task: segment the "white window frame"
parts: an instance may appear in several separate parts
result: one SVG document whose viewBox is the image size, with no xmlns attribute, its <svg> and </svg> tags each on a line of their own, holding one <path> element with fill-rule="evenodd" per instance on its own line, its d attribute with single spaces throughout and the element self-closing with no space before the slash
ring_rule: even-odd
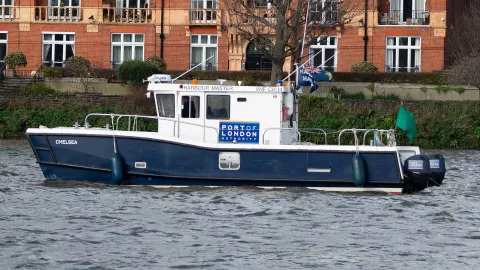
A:
<svg viewBox="0 0 480 270">
<path fill-rule="evenodd" d="M 341 1 L 337 0 L 311 0 L 310 2 L 309 19 L 310 21 L 307 23 L 312 24 L 324 24 L 328 22 L 327 19 L 327 15 L 329 11 L 329 10 L 325 9 L 326 3 L 330 1 L 330 12 L 338 12 L 338 8 L 333 8 L 334 6 L 337 7 L 337 4 Z M 311 20 L 312 16 L 311 18 L 313 12 L 319 13 L 320 12 L 322 13 L 321 17 L 322 19 L 321 21 L 317 21 Z M 317 10 L 317 8 L 320 8 L 320 3 L 317 2 L 321 2 L 321 10 Z"/>
<path fill-rule="evenodd" d="M 14 14 L 14 0 L 10 0 L 11 4 L 10 5 L 6 5 L 5 2 L 7 0 L 0 0 L 0 7 L 1 11 L 0 18 L 13 18 L 12 14 Z M 6 10 L 10 11 L 8 13 L 10 14 L 4 15 L 4 14 Z"/>
<path fill-rule="evenodd" d="M 324 69 L 328 66 L 325 66 L 327 60 L 325 54 L 326 49 L 334 49 L 334 65 L 333 67 L 334 71 L 337 71 L 338 56 L 337 51 L 338 53 L 338 37 L 336 36 L 328 36 L 327 39 L 327 44 L 325 45 L 321 45 L 317 43 L 316 45 L 311 45 L 310 48 L 310 53 L 309 57 L 313 57 L 314 52 L 314 50 L 316 50 L 320 49 L 322 51 L 316 56 L 321 55 L 322 62 L 320 66 L 314 66 L 323 69 Z M 314 57 L 310 61 L 310 65 L 313 66 L 314 64 Z M 332 40 L 335 40 L 335 45 L 330 45 L 332 44 Z M 319 40 L 325 37 L 319 37 L 318 40 Z"/>
<path fill-rule="evenodd" d="M 404 25 L 407 23 L 403 20 L 404 16 L 404 1 L 406 0 L 390 0 L 390 14 L 395 14 L 395 13 L 400 16 L 396 19 L 398 19 L 398 23 Z M 411 18 L 414 19 L 421 19 L 424 17 L 422 16 L 416 16 L 418 11 L 426 11 L 426 0 L 411 0 L 412 2 L 412 11 Z M 417 10 L 416 8 L 418 4 L 417 3 L 423 3 L 423 9 L 421 10 Z M 399 9 L 395 8 L 399 7 Z"/>
<path fill-rule="evenodd" d="M 112 69 L 115 65 L 119 65 L 121 64 L 125 61 L 124 58 L 124 48 L 127 46 L 132 46 L 132 55 L 131 59 L 135 61 L 135 47 L 137 47 L 141 46 L 143 49 L 142 59 L 141 60 L 143 61 L 145 57 L 145 34 L 137 33 L 111 33 L 111 63 Z M 120 54 L 120 62 L 118 63 L 114 63 L 113 47 L 115 46 L 119 46 L 121 47 Z M 132 35 L 132 41 L 130 42 L 124 42 L 124 36 L 126 35 Z M 113 36 L 115 35 L 120 35 L 122 41 L 118 42 L 114 42 L 113 40 Z M 139 35 L 143 36 L 143 42 L 136 42 L 135 39 L 135 35 Z"/>
<path fill-rule="evenodd" d="M 81 15 L 80 8 L 82 5 L 81 0 L 78 0 L 78 6 L 73 6 L 72 4 L 72 0 L 54 0 L 56 1 L 56 5 L 52 4 L 53 0 L 48 0 L 48 18 L 51 19 L 71 19 L 69 18 L 74 19 L 81 18 Z M 56 10 L 57 14 L 62 12 L 66 12 L 69 14 L 65 15 L 55 16 L 53 14 Z M 73 9 L 77 9 L 77 15 L 79 16 L 70 16 L 70 13 L 71 15 Z M 61 7 L 61 6 L 61 2 L 63 2 L 65 6 Z"/>
<path fill-rule="evenodd" d="M 403 68 L 407 68 L 407 72 L 421 72 L 421 47 L 422 41 L 420 36 L 387 36 L 385 42 L 386 42 L 385 61 L 385 72 L 399 72 L 399 69 Z M 392 71 L 387 71 L 388 55 L 388 50 L 395 50 L 395 61 L 398 65 L 395 67 L 390 67 Z M 399 67 L 399 57 L 400 59 L 399 50 L 402 49 L 407 49 L 407 67 Z M 411 58 L 411 54 L 412 50 L 419 50 L 419 60 L 418 71 L 416 66 L 412 67 Z M 408 38 L 408 45 L 399 45 L 400 38 Z M 388 38 L 395 38 L 396 40 L 395 45 L 388 45 Z M 420 45 L 412 45 L 412 39 L 417 39 L 418 37 Z"/>
<path fill-rule="evenodd" d="M 7 38 L 5 40 L 1 39 L 0 40 L 0 44 L 5 44 L 6 48 L 5 53 L 5 57 L 8 53 L 8 31 L 0 31 L 0 34 L 7 34 Z M 0 59 L 0 62 L 2 63 L 5 61 L 2 59 Z"/>
<path fill-rule="evenodd" d="M 192 23 L 215 23 L 216 21 L 217 15 L 216 11 L 219 7 L 218 2 L 217 0 L 191 0 L 191 4 L 190 19 Z M 213 6 L 211 7 L 207 7 L 209 3 Z M 199 7 L 198 3 L 202 3 L 201 7 Z"/>
<path fill-rule="evenodd" d="M 116 4 L 118 8 L 128 8 L 132 9 L 139 8 L 145 8 L 145 6 L 140 6 L 141 4 L 141 0 L 137 0 L 137 2 L 136 6 L 129 6 L 129 4 L 130 4 L 128 0 L 116 0 Z M 147 4 L 149 8 L 150 6 L 149 0 L 145 0 L 145 1 L 144 5 Z"/>
<path fill-rule="evenodd" d="M 202 48 L 202 59 L 201 61 L 204 63 L 195 69 L 207 70 L 206 67 L 207 66 L 205 62 L 203 62 L 207 59 L 206 54 L 206 49 L 209 48 L 216 48 L 216 51 L 214 59 L 215 63 L 214 68 L 211 70 L 218 70 L 218 40 L 219 36 L 214 34 L 198 34 L 194 35 L 191 35 L 190 40 L 190 68 L 191 68 L 195 67 L 194 66 L 193 62 L 192 64 L 193 48 L 198 48 L 198 47 Z M 201 41 L 201 37 L 203 36 L 207 36 L 207 43 L 202 45 Z M 213 45 L 211 40 L 212 36 L 215 36 L 217 40 L 215 44 L 214 43 Z M 197 35 L 197 43 L 193 43 L 193 37 Z"/>
<path fill-rule="evenodd" d="M 49 60 L 53 67 L 54 66 L 56 65 L 53 63 L 57 63 L 59 62 L 55 62 L 55 52 L 54 47 L 57 43 L 63 45 L 62 66 L 64 66 L 66 61 L 66 45 L 73 45 L 73 55 L 75 55 L 75 32 L 42 32 L 42 63 L 45 63 L 44 57 L 45 55 L 44 48 L 44 44 L 52 44 L 52 58 Z M 63 40 L 61 41 L 56 41 L 54 35 L 59 35 L 57 34 L 63 35 Z M 51 34 L 52 36 L 52 40 L 45 40 L 44 38 L 46 34 Z M 74 39 L 73 41 L 67 41 L 66 38 L 67 35 L 73 35 Z"/>
</svg>

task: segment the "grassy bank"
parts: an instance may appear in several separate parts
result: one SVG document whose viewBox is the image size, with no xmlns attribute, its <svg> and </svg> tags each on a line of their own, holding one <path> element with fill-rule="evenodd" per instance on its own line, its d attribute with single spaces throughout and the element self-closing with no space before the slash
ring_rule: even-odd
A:
<svg viewBox="0 0 480 270">
<path fill-rule="evenodd" d="M 480 149 L 480 105 L 479 101 L 463 102 L 445 102 L 423 101 L 421 102 L 405 102 L 404 107 L 415 115 L 418 134 L 413 143 L 424 148 L 447 148 Z M 336 131 L 346 128 L 370 128 L 387 129 L 394 128 L 400 102 L 387 100 L 367 101 L 335 100 L 311 96 L 302 96 L 300 110 L 300 128 L 321 128 L 329 132 L 329 143 L 336 143 L 339 135 Z M 73 100 L 56 106 L 41 107 L 30 104 L 26 106 L 22 103 L 12 103 L 0 105 L 0 138 L 9 138 L 23 136 L 26 128 L 42 125 L 49 127 L 64 126 L 73 126 L 76 121 L 82 125 L 86 115 L 93 112 L 108 113 L 121 113 L 154 115 L 154 108 L 150 100 L 146 103 L 120 102 L 114 106 L 107 106 L 91 105 Z M 309 141 L 317 143 L 323 143 L 323 137 L 310 133 L 303 133 L 301 141 Z M 139 122 L 139 130 L 156 130 L 156 121 L 144 120 Z M 401 146 L 410 144 L 403 131 L 397 130 L 397 141 Z M 90 124 L 94 126 L 104 126 L 109 123 L 108 119 L 91 118 Z M 126 127 L 126 120 L 120 124 Z M 343 136 L 351 141 L 351 136 Z"/>
</svg>

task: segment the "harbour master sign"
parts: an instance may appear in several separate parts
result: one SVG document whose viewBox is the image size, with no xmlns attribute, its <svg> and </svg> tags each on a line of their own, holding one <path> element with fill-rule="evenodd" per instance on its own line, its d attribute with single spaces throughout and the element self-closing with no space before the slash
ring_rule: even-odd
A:
<svg viewBox="0 0 480 270">
<path fill-rule="evenodd" d="M 259 144 L 260 131 L 259 128 L 260 122 L 240 122 L 220 121 L 219 124 L 219 136 L 218 141 L 221 143 L 240 143 Z"/>
</svg>

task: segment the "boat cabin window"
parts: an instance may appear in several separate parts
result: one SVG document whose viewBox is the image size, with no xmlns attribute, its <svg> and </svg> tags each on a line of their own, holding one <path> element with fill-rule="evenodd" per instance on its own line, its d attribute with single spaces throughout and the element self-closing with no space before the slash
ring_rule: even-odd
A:
<svg viewBox="0 0 480 270">
<path fill-rule="evenodd" d="M 174 94 L 157 94 L 157 98 L 158 110 L 159 117 L 165 117 L 174 118 L 175 116 L 175 98 Z"/>
<path fill-rule="evenodd" d="M 239 98 L 241 97 L 237 98 L 237 102 L 245 102 L 248 100 L 245 98 Z"/>
<path fill-rule="evenodd" d="M 209 119 L 230 119 L 230 96 L 228 95 L 207 95 L 207 107 L 206 118 Z"/>
<path fill-rule="evenodd" d="M 181 117 L 184 118 L 199 118 L 200 104 L 200 97 L 198 96 L 182 96 L 182 110 Z"/>
</svg>

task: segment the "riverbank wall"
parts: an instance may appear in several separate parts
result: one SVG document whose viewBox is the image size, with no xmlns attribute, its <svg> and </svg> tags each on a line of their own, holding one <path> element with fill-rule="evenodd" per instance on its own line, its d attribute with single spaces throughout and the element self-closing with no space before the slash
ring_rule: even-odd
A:
<svg viewBox="0 0 480 270">
<path fill-rule="evenodd" d="M 299 116 L 300 120 L 299 125 L 303 128 L 321 128 L 331 133 L 329 137 L 329 143 L 336 143 L 336 131 L 347 128 L 368 128 L 389 129 L 394 128 L 399 107 L 402 101 L 405 108 L 415 115 L 418 133 L 412 144 L 428 149 L 439 148 L 480 149 L 480 101 L 410 101 L 388 100 L 341 100 L 310 95 L 303 95 L 300 101 Z M 92 112 L 155 115 L 155 109 L 153 100 L 126 95 L 76 94 L 23 94 L 17 93 L 0 93 L 0 138 L 22 137 L 27 128 L 42 125 L 48 127 L 82 125 L 86 115 Z M 398 145 L 411 145 L 402 130 L 396 129 Z M 321 136 L 310 134 L 304 134 L 302 140 L 317 143 L 323 143 Z M 141 127 L 152 131 L 157 129 L 155 120 L 141 125 Z M 104 126 L 109 123 L 105 119 L 88 121 L 95 126 Z"/>
</svg>

